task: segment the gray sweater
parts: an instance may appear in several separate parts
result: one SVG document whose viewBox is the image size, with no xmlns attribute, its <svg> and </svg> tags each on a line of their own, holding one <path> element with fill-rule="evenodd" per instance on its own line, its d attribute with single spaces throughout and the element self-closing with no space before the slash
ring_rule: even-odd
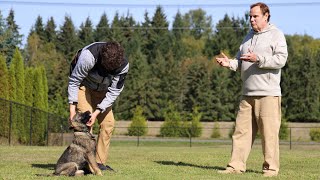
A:
<svg viewBox="0 0 320 180">
<path fill-rule="evenodd" d="M 242 91 L 243 95 L 248 96 L 281 96 L 280 80 L 281 78 L 281 69 L 286 63 L 288 54 L 286 40 L 284 34 L 277 28 L 274 25 L 270 24 L 261 32 L 255 32 L 252 29 L 244 39 L 237 54 L 236 59 L 230 61 L 230 69 L 235 71 L 240 70 L 241 71 L 242 87 Z M 240 60 L 240 56 L 243 54 L 248 53 L 249 47 L 257 57 L 258 62 L 254 63 Z"/>
<path fill-rule="evenodd" d="M 83 48 L 80 55 L 77 63 L 69 78 L 68 93 L 68 100 L 70 104 L 78 101 L 78 93 L 80 85 L 83 85 L 88 88 L 93 90 L 100 91 L 106 91 L 106 95 L 104 99 L 95 107 L 101 109 L 103 113 L 106 109 L 112 105 L 123 89 L 124 80 L 129 68 L 129 63 L 124 66 L 117 74 L 113 75 L 109 74 L 106 76 L 101 76 L 98 72 L 94 67 L 97 61 L 93 53 L 95 51 L 91 51 L 88 49 L 94 47 L 99 48 L 100 41 L 89 45 Z"/>
</svg>

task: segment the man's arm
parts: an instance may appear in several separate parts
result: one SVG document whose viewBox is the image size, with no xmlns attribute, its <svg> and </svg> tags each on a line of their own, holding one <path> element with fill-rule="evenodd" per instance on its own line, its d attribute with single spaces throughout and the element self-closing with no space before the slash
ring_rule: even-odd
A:
<svg viewBox="0 0 320 180">
<path fill-rule="evenodd" d="M 124 82 L 129 69 L 129 62 L 122 70 L 119 74 L 114 76 L 111 84 L 108 88 L 108 90 L 105 97 L 100 104 L 97 105 L 97 109 L 101 110 L 102 113 L 109 107 L 113 104 L 116 99 L 120 94 L 122 91 L 124 86 Z"/>
<path fill-rule="evenodd" d="M 273 42 L 275 42 L 275 44 L 273 48 L 273 53 L 271 56 L 267 56 L 257 55 L 258 66 L 259 68 L 268 69 L 281 69 L 285 64 L 287 60 L 288 54 L 287 50 L 287 46 L 285 37 L 283 33 L 279 31 L 277 34 L 275 34 Z"/>
</svg>

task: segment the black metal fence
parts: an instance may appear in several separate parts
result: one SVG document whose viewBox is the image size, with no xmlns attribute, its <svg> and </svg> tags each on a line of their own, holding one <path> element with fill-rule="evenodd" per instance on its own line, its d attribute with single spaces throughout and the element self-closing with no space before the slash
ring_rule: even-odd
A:
<svg viewBox="0 0 320 180">
<path fill-rule="evenodd" d="M 62 135 L 59 140 L 59 138 L 53 137 L 52 134 L 59 134 L 68 132 L 68 123 L 67 119 L 45 111 L 32 107 L 21 104 L 16 102 L 10 101 L 0 98 L 0 117 L 1 121 L 0 128 L 0 144 L 17 145 L 49 145 L 49 141 L 55 141 L 60 142 Z"/>
<path fill-rule="evenodd" d="M 70 143 L 73 137 L 72 132 L 68 130 L 69 127 L 67 118 L 63 117 L 35 108 L 0 98 L 0 118 L 2 122 L 0 124 L 0 145 L 23 145 L 36 146 L 66 145 Z M 193 136 L 185 137 L 175 137 L 169 138 L 160 136 L 160 127 L 148 127 L 147 134 L 142 136 L 128 136 L 128 124 L 125 128 L 117 125 L 113 136 L 113 141 L 129 141 L 139 146 L 151 141 L 156 142 L 183 142 L 191 147 L 197 143 L 216 143 L 231 144 L 230 134 L 233 128 L 222 128 L 214 129 L 221 133 L 221 136 L 214 138 L 210 136 L 192 137 Z M 287 145 L 291 148 L 295 145 L 299 144 L 304 145 L 312 145 L 320 148 L 320 142 L 312 142 L 308 136 L 310 129 L 315 128 L 320 128 L 320 123 L 314 127 L 288 127 L 288 137 L 286 140 L 282 140 L 281 143 Z M 213 131 L 214 127 L 205 127 L 201 129 L 203 134 L 209 134 Z M 259 137 L 256 141 L 259 142 Z"/>
</svg>

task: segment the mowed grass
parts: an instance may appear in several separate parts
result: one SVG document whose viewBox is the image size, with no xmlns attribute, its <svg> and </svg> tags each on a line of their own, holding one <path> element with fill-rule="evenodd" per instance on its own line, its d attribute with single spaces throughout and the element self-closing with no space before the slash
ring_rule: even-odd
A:
<svg viewBox="0 0 320 180">
<path fill-rule="evenodd" d="M 191 149 L 188 143 L 171 142 L 154 142 L 142 143 L 137 148 L 136 143 L 130 142 L 118 141 L 111 143 L 109 165 L 117 171 L 115 172 L 104 172 L 103 177 L 88 175 L 75 179 L 110 179 L 129 180 L 173 179 L 194 180 L 205 179 L 263 179 L 261 171 L 261 167 L 263 160 L 261 148 L 259 144 L 254 146 L 247 163 L 247 172 L 241 175 L 226 175 L 217 173 L 218 170 L 224 169 L 230 158 L 231 145 L 216 144 L 210 143 L 201 144 L 193 143 Z M 16 180 L 35 179 L 70 179 L 70 177 L 47 177 L 37 176 L 37 174 L 49 174 L 53 172 L 55 163 L 66 147 L 51 146 L 47 147 L 31 146 L 0 146 L 0 179 L 12 179 Z M 288 146 L 281 146 L 281 167 L 279 176 L 271 179 L 295 179 L 300 180 L 309 179 L 320 179 L 320 146 L 315 146 L 311 147 L 307 146 L 301 146 L 290 151 Z"/>
</svg>

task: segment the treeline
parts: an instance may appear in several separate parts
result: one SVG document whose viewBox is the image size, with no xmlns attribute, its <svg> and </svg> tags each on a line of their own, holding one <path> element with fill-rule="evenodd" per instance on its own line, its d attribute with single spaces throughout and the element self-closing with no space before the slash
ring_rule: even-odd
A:
<svg viewBox="0 0 320 180">
<path fill-rule="evenodd" d="M 78 28 L 74 25 L 71 17 L 67 16 L 62 24 L 58 28 L 53 16 L 44 23 L 42 17 L 38 16 L 33 27 L 30 31 L 26 46 L 19 50 L 22 54 L 25 72 L 30 68 L 44 67 L 47 80 L 47 107 L 48 111 L 64 116 L 68 116 L 67 90 L 69 63 L 76 51 L 86 45 L 96 41 L 119 41 L 125 47 L 130 66 L 123 93 L 118 98 L 114 106 L 115 115 L 120 119 L 130 120 L 133 116 L 135 107 L 141 106 L 143 110 L 143 115 L 152 120 L 164 120 L 169 106 L 179 113 L 179 117 L 188 119 L 195 108 L 201 113 L 201 121 L 211 121 L 234 120 L 238 106 L 241 90 L 241 84 L 240 73 L 218 67 L 215 58 L 222 51 L 230 57 L 234 57 L 244 36 L 248 33 L 250 26 L 247 13 L 242 17 L 231 17 L 227 15 L 214 25 L 211 17 L 202 9 L 191 10 L 184 14 L 177 12 L 170 27 L 162 6 L 158 6 L 153 15 L 145 13 L 143 22 L 136 22 L 132 15 L 120 15 L 116 13 L 113 19 L 109 20 L 106 14 L 102 14 L 99 23 L 94 26 L 89 16 Z M 289 55 L 287 64 L 282 71 L 282 84 L 283 96 L 282 100 L 283 116 L 288 121 L 311 122 L 320 122 L 320 40 L 306 35 L 286 35 Z M 18 25 L 14 22 L 14 13 L 12 9 L 5 20 L 0 12 L 0 52 L 6 60 L 6 64 L 9 68 L 13 62 L 14 49 L 22 43 Z M 14 79 L 10 79 L 9 84 L 13 84 Z M 16 80 L 22 77 L 16 76 Z"/>
</svg>

